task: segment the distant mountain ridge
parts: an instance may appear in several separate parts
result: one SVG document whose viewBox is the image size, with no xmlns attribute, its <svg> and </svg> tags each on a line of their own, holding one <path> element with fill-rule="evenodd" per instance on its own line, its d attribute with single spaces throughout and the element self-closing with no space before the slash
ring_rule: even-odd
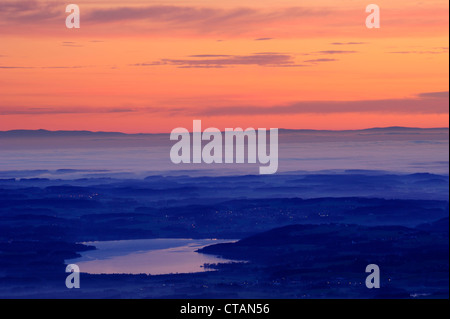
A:
<svg viewBox="0 0 450 319">
<path fill-rule="evenodd" d="M 170 133 L 134 133 L 112 132 L 99 131 L 77 130 L 60 130 L 54 131 L 42 129 L 34 130 L 24 130 L 16 130 L 0 131 L 0 137 L 78 137 L 83 136 L 87 137 L 100 136 L 107 137 L 130 136 L 140 136 L 161 135 L 165 135 Z M 427 132 L 436 132 L 449 131 L 449 128 L 444 127 L 438 128 L 421 128 L 407 127 L 393 126 L 391 127 L 378 127 L 365 129 L 351 130 L 326 130 L 304 129 L 279 129 L 279 133 L 321 133 L 319 132 L 328 133 L 338 133 L 351 132 L 355 133 L 360 132 L 377 132 L 381 133 L 386 132 L 405 132 L 405 133 L 414 131 Z"/>
<path fill-rule="evenodd" d="M 33 136 L 37 137 L 54 136 L 56 135 L 61 136 L 89 136 L 96 135 L 109 136 L 126 135 L 128 134 L 117 132 L 96 132 L 83 130 L 81 131 L 67 131 L 63 130 L 55 131 L 40 129 L 38 130 L 18 130 L 0 131 L 0 136 L 7 137 L 28 137 Z"/>
</svg>

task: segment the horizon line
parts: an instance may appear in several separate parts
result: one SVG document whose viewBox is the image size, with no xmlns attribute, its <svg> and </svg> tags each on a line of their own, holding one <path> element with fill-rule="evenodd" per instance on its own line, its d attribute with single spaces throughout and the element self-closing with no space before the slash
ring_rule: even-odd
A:
<svg viewBox="0 0 450 319">
<path fill-rule="evenodd" d="M 16 129 L 0 131 L 0 133 L 25 132 L 36 132 L 59 133 L 85 133 L 112 134 L 135 135 L 163 135 L 172 133 L 170 132 L 149 132 L 129 133 L 117 131 L 103 131 L 81 130 L 52 130 L 40 128 L 41 129 Z M 449 129 L 449 127 L 420 127 L 398 126 L 387 126 L 385 127 L 371 127 L 359 129 L 346 129 L 338 130 L 316 129 L 308 129 L 286 128 L 278 128 L 279 131 L 305 131 L 328 132 L 351 132 L 372 130 L 403 129 L 431 130 L 442 129 Z M 277 128 L 269 128 L 268 131 L 272 130 Z M 222 133 L 226 132 L 221 130 L 220 132 Z M 194 131 L 189 131 L 190 134 Z"/>
</svg>

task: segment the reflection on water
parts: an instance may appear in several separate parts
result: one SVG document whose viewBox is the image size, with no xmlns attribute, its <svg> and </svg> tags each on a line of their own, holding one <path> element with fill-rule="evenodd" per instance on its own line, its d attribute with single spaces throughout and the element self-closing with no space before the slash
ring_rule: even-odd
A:
<svg viewBox="0 0 450 319">
<path fill-rule="evenodd" d="M 66 264 L 76 264 L 80 267 L 80 271 L 84 273 L 97 274 L 149 274 L 156 275 L 176 273 L 189 273 L 209 271 L 202 266 L 206 263 L 225 263 L 233 261 L 209 255 L 197 253 L 196 250 L 209 245 L 227 242 L 233 242 L 233 240 L 203 239 L 146 239 L 142 240 L 130 240 L 85 242 L 84 244 L 95 246 L 97 250 L 88 251 L 81 253 L 81 258 L 66 260 Z"/>
</svg>

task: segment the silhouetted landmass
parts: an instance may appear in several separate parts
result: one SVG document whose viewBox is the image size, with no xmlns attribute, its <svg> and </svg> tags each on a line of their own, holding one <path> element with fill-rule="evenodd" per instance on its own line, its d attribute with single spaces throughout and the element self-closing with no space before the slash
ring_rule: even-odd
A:
<svg viewBox="0 0 450 319">
<path fill-rule="evenodd" d="M 36 146 L 45 147 L 49 145 L 65 148 L 70 147 L 89 147 L 91 146 L 102 147 L 142 146 L 169 145 L 169 133 L 147 133 L 129 134 L 117 132 L 68 131 L 51 131 L 40 129 L 42 130 L 22 130 L 0 131 L 0 146 L 4 149 L 30 148 L 35 148 Z M 449 132 L 449 128 L 422 128 L 400 127 L 386 127 L 384 128 L 374 128 L 358 130 L 331 130 L 279 129 L 279 138 L 280 144 L 290 143 L 326 141 L 375 141 L 379 140 L 402 141 L 419 139 L 417 141 L 448 141 Z"/>
<path fill-rule="evenodd" d="M 63 137 L 84 136 L 121 136 L 126 135 L 125 133 L 113 132 L 103 132 L 81 131 L 52 131 L 41 129 L 37 130 L 20 130 L 0 131 L 0 137 L 38 138 L 43 137 Z"/>
<path fill-rule="evenodd" d="M 53 131 L 42 129 L 36 130 L 18 130 L 0 131 L 0 137 L 23 137 L 60 136 L 64 137 L 71 136 L 86 136 L 90 135 L 105 136 L 140 135 L 160 135 L 153 133 L 147 133 L 129 134 L 120 132 L 88 131 L 84 130 L 70 131 L 61 130 Z M 357 130 L 325 130 L 303 129 L 278 129 L 282 133 L 311 133 L 330 132 L 334 134 L 341 132 L 437 132 L 448 131 L 448 128 L 443 127 L 441 128 L 418 128 L 410 127 L 393 126 L 389 127 L 379 127 Z"/>
<path fill-rule="evenodd" d="M 307 283 L 314 288 L 307 291 L 321 288 L 324 298 L 333 289 L 353 287 L 363 295 L 366 295 L 364 277 L 360 272 L 369 264 L 381 265 L 382 273 L 382 289 L 372 297 L 397 298 L 411 297 L 416 294 L 435 297 L 445 293 L 444 285 L 448 285 L 449 256 L 448 219 L 438 221 L 438 232 L 434 228 L 427 231 L 399 226 L 387 226 L 369 227 L 357 225 L 341 224 L 313 225 L 293 225 L 275 229 L 243 239 L 234 243 L 212 245 L 199 250 L 203 253 L 212 254 L 238 260 L 246 260 L 250 263 L 240 265 L 241 272 L 261 272 L 270 280 L 290 285 L 294 282 Z M 234 267 L 229 265 L 209 265 L 217 269 Z M 447 228 L 439 227 L 446 222 Z"/>
<path fill-rule="evenodd" d="M 398 174 L 368 171 L 350 171 L 338 173 L 294 173 L 269 176 L 194 177 L 156 175 L 141 179 L 91 178 L 68 180 L 33 178 L 5 178 L 0 180 L 0 297 L 75 298 L 359 298 L 398 298 L 425 297 L 448 298 L 448 227 L 449 223 L 448 176 L 432 174 Z M 151 276 L 143 275 L 82 275 L 83 288 L 77 291 L 65 288 L 65 260 L 79 256 L 80 252 L 94 248 L 79 243 L 87 241 L 137 239 L 145 238 L 241 238 L 237 243 L 209 246 L 200 251 L 248 262 L 207 266 L 219 271 L 207 273 Z M 382 290 L 370 290 L 365 287 L 365 266 L 371 263 L 379 264 L 382 269 Z"/>
</svg>

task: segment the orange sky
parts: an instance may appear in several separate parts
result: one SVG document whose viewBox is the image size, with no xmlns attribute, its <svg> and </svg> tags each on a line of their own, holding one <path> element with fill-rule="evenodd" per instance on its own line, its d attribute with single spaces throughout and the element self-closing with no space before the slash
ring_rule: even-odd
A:
<svg viewBox="0 0 450 319">
<path fill-rule="evenodd" d="M 0 130 L 21 129 L 76 130 L 139 132 L 167 132 L 178 126 L 191 128 L 193 119 L 201 119 L 206 127 L 263 127 L 329 129 L 352 129 L 387 126 L 448 127 L 448 1 L 376 1 L 381 10 L 381 29 L 367 29 L 365 7 L 370 2 L 345 0 L 271 1 L 264 0 L 140 1 L 74 1 L 81 8 L 81 29 L 65 28 L 65 3 L 61 1 L 7 1 L 0 2 Z"/>
</svg>

